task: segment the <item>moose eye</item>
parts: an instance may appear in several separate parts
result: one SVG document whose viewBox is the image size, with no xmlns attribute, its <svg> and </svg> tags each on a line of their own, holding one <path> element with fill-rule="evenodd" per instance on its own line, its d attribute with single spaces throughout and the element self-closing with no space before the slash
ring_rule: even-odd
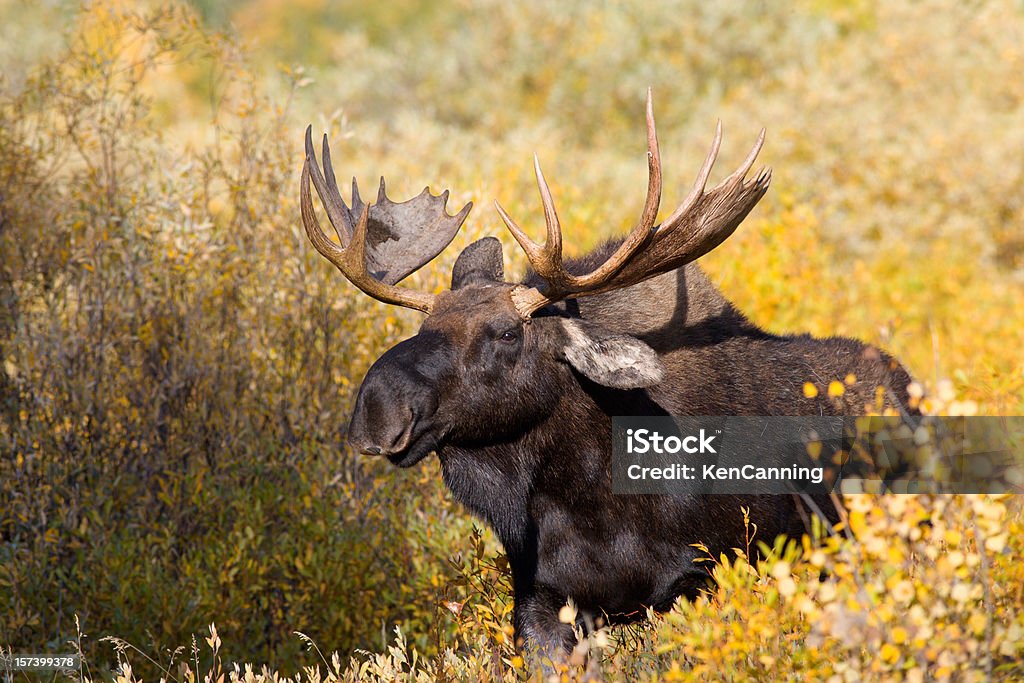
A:
<svg viewBox="0 0 1024 683">
<path fill-rule="evenodd" d="M 513 330 L 508 330 L 499 335 L 499 340 L 506 342 L 513 342 L 518 340 L 519 336 L 517 331 Z"/>
</svg>

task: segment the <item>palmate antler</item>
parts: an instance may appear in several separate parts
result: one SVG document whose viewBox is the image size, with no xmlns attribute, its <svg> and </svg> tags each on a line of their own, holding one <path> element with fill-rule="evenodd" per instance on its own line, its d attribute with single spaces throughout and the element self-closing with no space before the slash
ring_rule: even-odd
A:
<svg viewBox="0 0 1024 683">
<path fill-rule="evenodd" d="M 449 192 L 434 197 L 426 187 L 418 197 L 395 204 L 386 195 L 384 178 L 380 183 L 377 200 L 372 206 L 362 202 L 355 179 L 352 183 L 352 209 L 348 208 L 342 198 L 335 179 L 326 134 L 322 146 L 324 170 L 322 175 L 313 148 L 310 125 L 306 131 L 305 142 L 306 156 L 300 183 L 300 205 L 304 228 L 313 246 L 363 292 L 380 301 L 431 313 L 435 295 L 394 286 L 400 281 L 436 257 L 452 240 L 472 208 L 472 202 L 468 203 L 454 216 L 449 216 L 445 208 Z M 327 237 L 316 218 L 310 191 L 310 178 L 340 241 L 340 246 Z"/>
<path fill-rule="evenodd" d="M 649 177 L 646 200 L 638 223 L 611 256 L 592 272 L 580 275 L 568 272 L 563 263 L 561 227 L 549 188 L 535 156 L 535 169 L 548 232 L 544 245 L 534 243 L 498 203 L 494 202 L 503 221 L 525 252 L 534 271 L 546 283 L 541 287 L 516 286 L 511 297 L 523 319 L 549 304 L 565 299 L 582 297 L 628 287 L 696 260 L 728 238 L 768 189 L 772 170 L 764 169 L 751 181 L 744 180 L 764 142 L 764 129 L 742 165 L 709 192 L 704 189 L 721 145 L 722 133 L 720 121 L 712 145 L 689 195 L 662 224 L 654 226 L 661 200 L 662 172 L 650 89 L 646 105 Z M 445 211 L 448 191 L 434 197 L 427 190 L 407 202 L 393 203 L 386 196 L 383 177 L 375 204 L 363 204 L 353 178 L 351 210 L 346 206 L 337 187 L 326 136 L 323 141 L 324 171 L 322 175 L 312 145 L 311 128 L 306 128 L 306 159 L 301 178 L 301 208 L 304 227 L 314 247 L 365 293 L 381 301 L 431 313 L 435 296 L 394 286 L 435 257 L 453 240 L 473 205 L 469 202 L 455 217 Z M 311 178 L 342 246 L 331 241 L 323 232 L 315 215 L 309 186 Z"/>
<path fill-rule="evenodd" d="M 661 166 L 650 89 L 646 106 L 649 176 L 647 198 L 639 221 L 615 252 L 600 266 L 588 274 L 576 275 L 565 270 L 562 258 L 562 239 L 560 226 L 549 188 L 535 156 L 535 169 L 547 226 L 547 239 L 543 246 L 534 243 L 496 201 L 496 208 L 509 230 L 525 252 L 532 268 L 545 283 L 542 288 L 521 286 L 513 292 L 513 299 L 520 314 L 525 318 L 547 305 L 571 297 L 576 298 L 624 288 L 677 268 L 706 254 L 731 235 L 768 188 L 772 170 L 764 169 L 750 183 L 744 180 L 762 146 L 765 133 L 763 128 L 754 146 L 741 166 L 712 190 L 705 192 L 705 186 L 721 144 L 722 130 L 719 122 L 713 143 L 691 191 L 679 207 L 660 226 L 654 226 L 659 207 L 662 182 Z"/>
</svg>

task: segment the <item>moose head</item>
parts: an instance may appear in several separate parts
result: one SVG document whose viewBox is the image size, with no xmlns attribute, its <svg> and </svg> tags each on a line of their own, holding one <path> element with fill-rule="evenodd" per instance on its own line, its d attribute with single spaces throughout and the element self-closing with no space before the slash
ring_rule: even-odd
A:
<svg viewBox="0 0 1024 683">
<path fill-rule="evenodd" d="M 453 269 L 450 290 L 434 295 L 397 287 L 397 283 L 433 259 L 450 243 L 471 209 L 471 202 L 452 217 L 445 210 L 448 191 L 436 198 L 426 189 L 417 197 L 401 204 L 387 199 L 383 178 L 376 204 L 364 204 L 353 179 L 351 209 L 346 205 L 336 184 L 326 134 L 323 141 L 323 174 L 317 163 L 309 128 L 306 133 L 306 159 L 301 178 L 301 208 L 304 227 L 314 247 L 363 292 L 383 302 L 423 311 L 427 316 L 417 334 L 387 351 L 371 368 L 360 388 L 349 432 L 350 441 L 360 453 L 385 456 L 398 466 L 408 467 L 447 445 L 472 445 L 508 439 L 544 421 L 575 373 L 599 385 L 620 389 L 645 388 L 661 382 L 665 371 L 656 353 L 640 339 L 571 315 L 561 302 L 623 289 L 683 266 L 715 248 L 732 233 L 769 187 L 770 170 L 764 170 L 752 181 L 744 180 L 763 143 L 764 130 L 740 168 L 708 192 L 705 187 L 722 140 L 721 124 L 691 192 L 668 218 L 656 226 L 662 190 L 662 171 L 650 92 L 646 109 L 649 176 L 645 203 L 637 224 L 601 263 L 592 268 L 563 261 L 561 228 L 549 187 L 535 156 L 535 169 L 548 233 L 544 245 L 536 244 L 496 201 L 497 212 L 527 256 L 534 275 L 521 283 L 505 282 L 501 245 L 493 236 L 475 242 L 462 252 Z M 325 236 L 315 215 L 310 190 L 311 179 L 338 237 L 340 246 Z"/>
</svg>

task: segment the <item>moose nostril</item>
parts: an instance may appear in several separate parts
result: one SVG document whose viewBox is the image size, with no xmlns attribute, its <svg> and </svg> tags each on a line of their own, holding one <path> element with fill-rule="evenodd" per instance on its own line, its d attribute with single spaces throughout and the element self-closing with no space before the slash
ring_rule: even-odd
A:
<svg viewBox="0 0 1024 683">
<path fill-rule="evenodd" d="M 363 453 L 369 455 L 379 455 L 382 453 L 382 449 L 378 446 L 373 445 L 371 446 L 365 446 L 362 450 Z"/>
</svg>

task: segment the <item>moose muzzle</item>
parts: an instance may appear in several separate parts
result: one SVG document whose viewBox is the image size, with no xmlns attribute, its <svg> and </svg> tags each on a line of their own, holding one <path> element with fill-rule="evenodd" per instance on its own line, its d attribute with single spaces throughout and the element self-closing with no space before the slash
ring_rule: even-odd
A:
<svg viewBox="0 0 1024 683">
<path fill-rule="evenodd" d="M 369 370 L 359 390 L 349 429 L 348 439 L 353 448 L 362 454 L 387 456 L 395 465 L 406 467 L 414 464 L 430 453 L 438 443 L 434 417 L 438 404 L 436 378 L 444 354 L 440 342 L 431 335 L 420 334 L 395 346 L 378 359 Z"/>
</svg>

